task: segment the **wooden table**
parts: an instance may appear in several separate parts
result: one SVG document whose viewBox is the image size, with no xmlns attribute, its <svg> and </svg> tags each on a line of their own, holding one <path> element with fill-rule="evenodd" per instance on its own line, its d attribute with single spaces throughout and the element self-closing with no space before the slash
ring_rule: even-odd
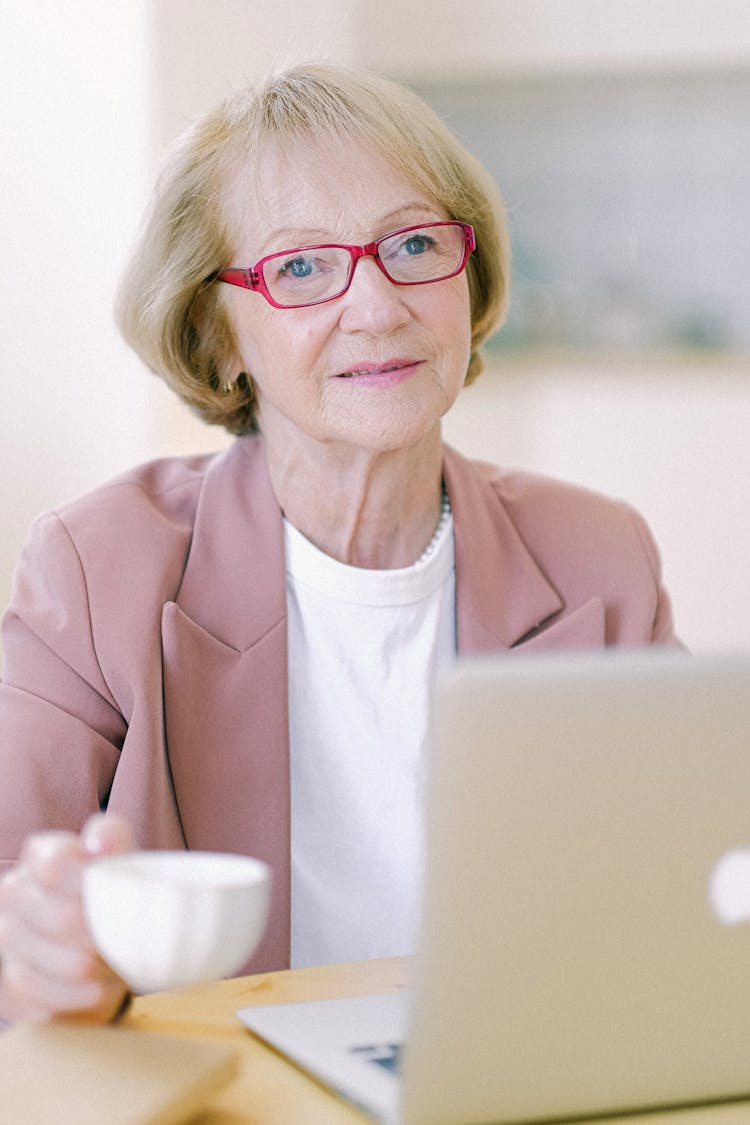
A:
<svg viewBox="0 0 750 1125">
<path fill-rule="evenodd" d="M 409 963 L 403 958 L 279 972 L 235 979 L 136 999 L 122 1025 L 179 1036 L 191 1035 L 229 1044 L 237 1050 L 239 1065 L 238 1074 L 212 1101 L 209 1108 L 196 1119 L 195 1125 L 363 1125 L 372 1121 L 313 1080 L 251 1034 L 236 1017 L 236 1009 L 252 1006 L 401 990 L 407 986 Z"/>
<path fill-rule="evenodd" d="M 215 984 L 137 998 L 122 1025 L 171 1035 L 190 1036 L 229 1044 L 237 1050 L 239 1067 L 237 1075 L 211 1102 L 193 1125 L 363 1125 L 371 1121 L 310 1078 L 247 1031 L 234 1014 L 237 1009 L 249 1006 L 401 990 L 408 986 L 409 962 L 405 959 L 390 959 L 274 973 L 219 982 Z M 607 1119 L 607 1125 L 631 1125 L 635 1119 L 639 1125 L 750 1125 L 750 1102 L 659 1113 Z"/>
</svg>

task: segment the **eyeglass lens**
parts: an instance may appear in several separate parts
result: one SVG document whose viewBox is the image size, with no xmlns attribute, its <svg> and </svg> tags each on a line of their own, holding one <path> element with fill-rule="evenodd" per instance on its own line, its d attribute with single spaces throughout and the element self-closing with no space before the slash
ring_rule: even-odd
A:
<svg viewBox="0 0 750 1125">
<path fill-rule="evenodd" d="M 317 246 L 273 255 L 263 264 L 263 277 L 269 293 L 278 304 L 291 306 L 316 303 L 337 296 L 345 290 L 350 279 L 354 259 L 349 250 L 339 246 Z M 424 227 L 395 233 L 384 238 L 378 243 L 378 257 L 384 271 L 391 280 L 404 284 L 417 284 L 444 279 L 458 272 L 464 255 L 464 233 L 459 225 L 428 225 Z"/>
</svg>

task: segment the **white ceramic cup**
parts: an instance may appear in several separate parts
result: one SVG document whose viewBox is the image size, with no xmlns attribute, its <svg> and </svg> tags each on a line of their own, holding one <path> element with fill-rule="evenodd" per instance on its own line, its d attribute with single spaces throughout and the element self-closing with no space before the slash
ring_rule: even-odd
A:
<svg viewBox="0 0 750 1125">
<path fill-rule="evenodd" d="M 92 938 L 100 954 L 135 992 L 149 992 L 222 978 L 240 969 L 258 945 L 267 920 L 270 895 L 270 868 L 260 860 L 238 855 L 192 851 L 137 851 L 92 860 L 84 867 L 83 903 Z"/>
</svg>

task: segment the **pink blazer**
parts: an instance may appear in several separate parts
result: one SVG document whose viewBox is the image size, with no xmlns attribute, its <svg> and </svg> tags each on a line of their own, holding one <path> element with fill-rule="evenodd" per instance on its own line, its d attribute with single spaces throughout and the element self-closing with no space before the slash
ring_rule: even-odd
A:
<svg viewBox="0 0 750 1125">
<path fill-rule="evenodd" d="M 17 570 L 12 601 L 3 623 L 5 665 L 0 692 L 0 861 L 10 865 L 28 831 L 53 828 L 77 829 L 91 812 L 106 806 L 131 818 L 142 847 L 223 850 L 257 855 L 270 863 L 274 873 L 271 919 L 264 939 L 247 972 L 283 968 L 289 961 L 290 851 L 285 570 L 281 513 L 272 491 L 261 438 L 248 436 L 219 456 L 162 460 L 140 467 L 35 523 Z M 675 643 L 669 599 L 662 587 L 657 549 L 643 520 L 627 506 L 579 488 L 471 461 L 446 447 L 443 468 L 454 515 L 458 649 L 460 653 Z"/>
</svg>

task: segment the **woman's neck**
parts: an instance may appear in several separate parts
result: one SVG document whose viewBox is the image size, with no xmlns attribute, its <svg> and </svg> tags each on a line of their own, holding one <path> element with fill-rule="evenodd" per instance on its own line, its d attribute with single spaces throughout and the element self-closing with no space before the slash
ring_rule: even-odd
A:
<svg viewBox="0 0 750 1125">
<path fill-rule="evenodd" d="M 310 443 L 308 448 L 295 443 L 291 449 L 266 440 L 269 469 L 277 499 L 288 521 L 327 555 L 350 565 L 375 569 L 391 569 L 415 563 L 431 540 L 441 515 L 442 441 L 438 427 L 414 446 L 386 452 Z"/>
</svg>

